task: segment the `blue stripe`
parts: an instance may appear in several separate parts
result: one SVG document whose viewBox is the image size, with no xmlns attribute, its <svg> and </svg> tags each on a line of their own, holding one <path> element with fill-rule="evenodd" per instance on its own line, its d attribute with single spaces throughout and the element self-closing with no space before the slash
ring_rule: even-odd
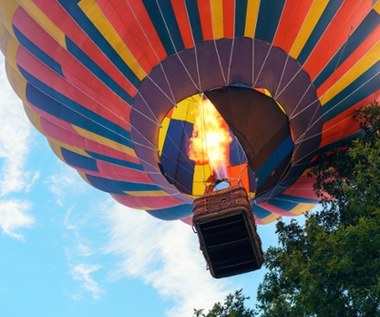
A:
<svg viewBox="0 0 380 317">
<path fill-rule="evenodd" d="M 116 165 L 121 166 L 132 169 L 142 171 L 145 169 L 139 164 L 138 164 L 123 160 L 111 157 L 101 154 L 96 153 L 91 151 L 86 151 L 89 155 L 97 160 L 99 160 L 110 163 Z"/>
<path fill-rule="evenodd" d="M 230 149 L 229 151 L 230 155 L 229 160 L 230 158 L 230 165 L 239 165 L 244 163 L 247 162 L 247 158 L 245 153 L 236 137 L 234 136 L 233 135 L 233 140 L 230 145 Z"/>
<path fill-rule="evenodd" d="M 79 154 L 71 151 L 64 148 L 61 148 L 61 152 L 64 159 L 68 164 L 77 168 L 85 169 L 93 171 L 98 171 L 96 160 L 93 159 Z"/>
<path fill-rule="evenodd" d="M 319 20 L 302 50 L 297 59 L 302 65 L 306 60 L 316 45 L 322 35 L 330 23 L 335 14 L 342 4 L 343 0 L 331 0 L 328 4 Z"/>
<path fill-rule="evenodd" d="M 87 36 L 93 40 L 93 41 L 108 58 L 125 76 L 136 88 L 140 85 L 140 80 L 123 60 L 120 56 L 112 47 L 108 42 L 77 5 L 80 0 L 58 0 L 58 1 L 70 15 L 79 25 L 84 31 Z"/>
<path fill-rule="evenodd" d="M 151 210 L 147 210 L 148 213 L 153 216 L 159 219 L 164 220 L 176 220 L 190 216 L 192 213 L 192 205 L 190 204 L 185 204 L 183 205 L 175 206 L 170 208 L 162 209 Z"/>
<path fill-rule="evenodd" d="M 128 191 L 159 191 L 162 189 L 156 185 L 136 183 L 121 181 L 110 179 L 100 177 L 86 174 L 86 176 L 92 186 L 103 191 L 114 194 L 127 195 L 123 192 Z"/>
<path fill-rule="evenodd" d="M 143 0 L 144 5 L 157 32 L 166 51 L 168 55 L 172 55 L 183 50 L 184 46 L 177 22 L 172 8 L 169 0 L 164 1 L 160 1 L 159 3 L 155 0 Z"/>
<path fill-rule="evenodd" d="M 366 39 L 380 23 L 380 17 L 378 13 L 372 10 L 369 14 L 350 37 L 344 46 L 337 52 L 333 58 L 322 71 L 314 81 L 316 88 L 320 87 L 327 78 L 348 58 L 355 50 L 359 45 L 363 43 Z"/>
<path fill-rule="evenodd" d="M 235 2 L 235 35 L 236 37 L 240 36 L 244 36 L 246 19 L 247 11 L 247 0 L 241 0 Z"/>
<path fill-rule="evenodd" d="M 253 213 L 260 219 L 262 219 L 266 218 L 266 217 L 271 215 L 271 212 L 257 205 L 253 205 L 252 208 Z"/>
<path fill-rule="evenodd" d="M 24 78 L 28 81 L 26 92 L 27 99 L 34 105 L 44 111 L 60 119 L 84 129 L 129 147 L 133 147 L 133 142 L 132 144 L 130 133 L 119 126 L 109 121 L 65 96 L 43 83 L 19 66 L 19 69 Z"/>
<path fill-rule="evenodd" d="M 278 200 L 274 198 L 271 199 L 267 201 L 267 202 L 272 205 L 279 208 L 289 212 L 299 204 L 297 203 L 290 202 L 288 201 Z"/>
<path fill-rule="evenodd" d="M 23 46 L 36 57 L 43 63 L 49 67 L 61 76 L 63 77 L 63 73 L 61 67 L 62 66 L 58 63 L 32 42 L 26 37 L 15 27 L 13 29 L 17 39 L 20 43 Z"/>
<path fill-rule="evenodd" d="M 322 107 L 323 115 L 322 115 L 324 123 L 328 121 L 340 113 L 349 108 L 363 99 L 375 92 L 379 90 L 380 74 L 380 61 L 375 64 L 359 77 L 328 102 Z M 372 76 L 373 77 L 370 81 L 365 84 L 364 83 L 369 80 Z M 329 111 L 329 110 L 334 107 L 333 111 Z"/>
<path fill-rule="evenodd" d="M 284 200 L 291 201 L 298 204 L 300 203 L 313 204 L 318 203 L 319 201 L 318 199 L 314 199 L 303 197 L 299 197 L 291 195 L 279 194 L 274 198 L 272 199 L 279 200 Z"/>
<path fill-rule="evenodd" d="M 256 177 L 258 178 L 257 187 L 260 187 L 276 168 L 277 166 L 281 164 L 284 159 L 293 151 L 294 143 L 289 135 L 275 150 L 271 155 L 259 169 L 256 173 Z"/>
<path fill-rule="evenodd" d="M 194 40 L 196 44 L 203 42 L 203 36 L 201 26 L 200 18 L 197 4 L 197 0 L 185 0 L 186 4 L 187 12 L 188 13 L 191 27 Z"/>
<path fill-rule="evenodd" d="M 91 59 L 70 39 L 66 36 L 66 42 L 67 50 L 74 56 L 91 72 L 102 82 L 113 91 L 122 99 L 128 103 L 128 104 L 132 104 L 133 99 L 127 92 L 104 71 Z"/>
<path fill-rule="evenodd" d="M 285 2 L 285 0 L 264 0 L 266 1 L 261 1 L 258 18 L 255 35 L 255 38 L 261 40 L 271 43 L 273 40 L 282 12 Z"/>
</svg>

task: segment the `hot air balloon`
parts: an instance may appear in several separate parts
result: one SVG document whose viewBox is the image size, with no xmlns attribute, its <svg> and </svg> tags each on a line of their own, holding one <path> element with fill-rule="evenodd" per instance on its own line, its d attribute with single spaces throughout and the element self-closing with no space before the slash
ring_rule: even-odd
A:
<svg viewBox="0 0 380 317">
<path fill-rule="evenodd" d="M 318 201 L 312 189 L 313 179 L 307 177 L 307 172 L 316 156 L 358 135 L 360 127 L 351 119 L 354 110 L 379 98 L 380 2 L 368 0 L 265 0 L 165 0 L 161 1 L 147 0 L 0 0 L 1 49 L 6 59 L 7 75 L 13 88 L 21 99 L 30 121 L 47 138 L 52 149 L 61 160 L 77 170 L 83 179 L 94 187 L 109 193 L 120 203 L 133 208 L 145 210 L 153 216 L 166 220 L 180 219 L 190 222 L 194 199 L 204 194 L 214 172 L 208 160 L 190 160 L 188 149 L 196 118 L 193 110 L 210 100 L 223 118 L 231 139 L 225 149 L 226 160 L 224 167 L 230 181 L 245 188 L 256 223 L 265 225 L 281 216 L 299 215 L 312 208 Z"/>
</svg>

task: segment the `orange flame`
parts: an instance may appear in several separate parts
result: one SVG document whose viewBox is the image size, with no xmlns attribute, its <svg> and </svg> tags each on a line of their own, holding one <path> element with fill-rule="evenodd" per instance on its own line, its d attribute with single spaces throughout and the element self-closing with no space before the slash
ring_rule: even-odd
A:
<svg viewBox="0 0 380 317">
<path fill-rule="evenodd" d="M 190 139 L 188 153 L 190 159 L 200 164 L 209 164 L 211 168 L 218 178 L 227 178 L 227 165 L 228 161 L 227 151 L 232 139 L 228 129 L 227 125 L 219 113 L 209 99 L 203 99 L 201 105 L 195 108 L 195 119 L 192 136 Z"/>
</svg>

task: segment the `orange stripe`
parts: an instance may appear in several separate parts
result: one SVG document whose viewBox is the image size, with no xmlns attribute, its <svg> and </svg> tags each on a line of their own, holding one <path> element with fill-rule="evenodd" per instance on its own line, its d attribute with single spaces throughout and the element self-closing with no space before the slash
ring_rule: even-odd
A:
<svg viewBox="0 0 380 317">
<path fill-rule="evenodd" d="M 288 0 L 286 3 L 273 44 L 280 47 L 287 52 L 289 52 L 301 28 L 307 14 L 312 4 L 313 0 L 306 0 L 302 1 L 296 0 Z"/>
<path fill-rule="evenodd" d="M 190 48 L 194 47 L 193 37 L 192 34 L 189 20 L 185 3 L 184 1 L 172 0 L 171 0 L 171 4 L 173 8 L 183 41 L 186 48 Z"/>
<path fill-rule="evenodd" d="M 306 62 L 304 68 L 313 80 L 341 47 L 348 38 L 352 32 L 352 30 L 355 30 L 372 8 L 372 1 L 368 0 L 367 1 L 347 0 L 344 1 L 342 6 L 335 16 Z"/>
<path fill-rule="evenodd" d="M 365 41 L 360 44 L 356 49 L 330 76 L 317 90 L 318 97 L 320 97 L 333 85 L 359 60 L 377 43 L 379 39 L 378 35 L 380 32 L 380 24 L 365 40 Z"/>
<path fill-rule="evenodd" d="M 212 40 L 213 38 L 213 34 L 212 23 L 211 12 L 210 3 L 209 1 L 201 0 L 197 0 L 198 8 L 201 24 L 202 31 L 204 40 Z"/>
<path fill-rule="evenodd" d="M 355 133 L 355 132 L 359 131 L 359 124 L 354 120 L 353 115 L 356 110 L 361 107 L 370 104 L 374 100 L 379 99 L 380 93 L 377 91 L 363 99 L 348 109 L 344 111 L 335 117 L 324 124 L 322 128 L 322 138 L 321 142 L 320 147 L 323 147 Z"/>
<path fill-rule="evenodd" d="M 223 19 L 224 33 L 224 37 L 228 38 L 232 38 L 234 35 L 234 28 L 235 8 L 235 1 L 233 0 L 223 0 Z"/>
</svg>

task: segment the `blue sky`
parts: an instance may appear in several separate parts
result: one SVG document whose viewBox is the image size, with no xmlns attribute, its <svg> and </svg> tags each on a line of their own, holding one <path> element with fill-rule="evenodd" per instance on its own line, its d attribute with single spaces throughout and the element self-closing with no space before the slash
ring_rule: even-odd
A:
<svg viewBox="0 0 380 317">
<path fill-rule="evenodd" d="M 252 298 L 246 304 L 253 306 L 257 287 L 263 276 L 264 270 L 249 273 L 226 279 L 213 279 L 208 272 L 202 255 L 199 249 L 197 237 L 189 226 L 179 221 L 167 222 L 156 219 L 141 211 L 132 210 L 113 201 L 108 194 L 96 190 L 83 181 L 76 172 L 62 163 L 51 151 L 46 140 L 31 126 L 24 113 L 21 101 L 15 96 L 6 79 L 4 60 L 0 54 L 0 251 L 0 306 L 1 316 L 8 317 L 36 316 L 41 317 L 96 317 L 100 316 L 179 317 L 191 317 L 194 308 L 209 308 L 215 301 L 222 301 L 227 294 L 243 287 L 244 294 Z M 258 227 L 265 248 L 276 242 L 274 224 Z"/>
</svg>

